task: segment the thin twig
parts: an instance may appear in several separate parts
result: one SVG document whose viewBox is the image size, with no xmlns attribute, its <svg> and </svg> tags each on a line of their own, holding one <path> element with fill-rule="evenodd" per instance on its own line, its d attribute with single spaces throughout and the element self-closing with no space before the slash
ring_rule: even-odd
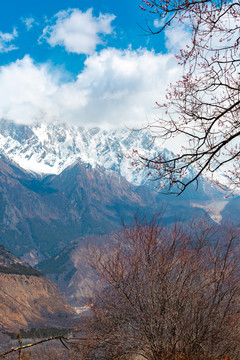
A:
<svg viewBox="0 0 240 360">
<path fill-rule="evenodd" d="M 12 348 L 8 350 L 1 354 L 0 353 L 0 358 L 5 356 L 13 352 L 17 352 L 17 351 L 21 352 L 21 350 L 32 347 L 39 344 L 50 341 L 55 340 L 60 340 L 62 344 L 64 344 L 65 347 L 67 347 L 64 343 L 65 340 L 66 342 L 72 340 L 80 340 L 76 338 L 67 338 L 63 336 L 59 335 L 61 336 L 56 336 L 43 339 L 33 343 L 24 345 L 18 347 Z"/>
</svg>

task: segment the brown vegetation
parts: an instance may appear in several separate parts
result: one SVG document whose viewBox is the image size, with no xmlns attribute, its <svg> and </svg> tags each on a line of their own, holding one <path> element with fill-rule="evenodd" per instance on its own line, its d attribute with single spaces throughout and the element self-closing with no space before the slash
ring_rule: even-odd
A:
<svg viewBox="0 0 240 360">
<path fill-rule="evenodd" d="M 17 331 L 21 328 L 26 329 L 30 327 L 49 326 L 54 326 L 58 327 L 65 326 L 66 320 L 71 327 L 71 319 L 74 314 L 73 310 L 66 302 L 65 298 L 54 283 L 42 276 L 42 277 L 14 274 L 10 274 L 0 273 L 0 302 L 1 306 L 0 317 L 0 331 Z"/>
<path fill-rule="evenodd" d="M 97 294 L 91 309 L 91 315 L 88 320 L 89 336 L 86 359 L 127 359 L 138 354 L 147 360 L 170 359 L 202 360 L 219 359 L 237 359 L 240 355 L 239 321 L 240 279 L 240 264 L 238 256 L 239 246 L 239 232 L 229 226 L 219 227 L 211 226 L 204 222 L 194 223 L 187 229 L 177 224 L 172 228 L 165 228 L 155 220 L 148 222 L 144 220 L 129 228 L 124 227 L 122 232 L 110 238 L 104 247 L 90 249 L 91 263 L 102 282 L 103 287 Z M 80 348 L 84 354 L 85 343 Z"/>
<path fill-rule="evenodd" d="M 129 228 L 124 226 L 122 231 L 109 237 L 104 245 L 89 248 L 89 262 L 97 275 L 100 283 L 89 308 L 89 312 L 81 321 L 80 338 L 66 338 L 62 336 L 54 337 L 69 346 L 69 352 L 66 348 L 58 349 L 54 344 L 44 350 L 40 348 L 28 353 L 21 352 L 21 359 L 54 359 L 74 359 L 91 360 L 95 359 L 164 360 L 237 360 L 240 356 L 240 267 L 239 255 L 240 235 L 238 230 L 229 225 L 221 226 L 211 225 L 204 221 L 192 223 L 187 227 L 181 224 L 170 227 L 163 227 L 160 221 L 154 219 L 149 222 L 145 219 L 140 221 L 136 219 L 135 225 Z"/>
</svg>

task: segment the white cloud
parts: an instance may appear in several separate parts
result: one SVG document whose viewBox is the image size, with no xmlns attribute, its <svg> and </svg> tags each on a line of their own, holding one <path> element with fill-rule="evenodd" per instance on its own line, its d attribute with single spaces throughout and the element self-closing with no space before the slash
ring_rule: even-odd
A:
<svg viewBox="0 0 240 360">
<path fill-rule="evenodd" d="M 153 114 L 155 105 L 154 101 L 159 100 L 170 77 L 171 71 L 175 71 L 175 64 L 170 56 L 157 55 L 146 50 L 131 51 L 131 50 L 122 51 L 114 49 L 107 49 L 98 54 L 94 54 L 85 61 L 85 70 L 79 75 L 73 89 L 78 92 L 87 91 L 85 97 L 87 105 L 81 108 L 81 119 L 87 123 L 117 126 L 122 126 L 127 125 L 132 126 L 141 125 L 147 121 Z M 62 93 L 68 94 L 69 90 L 68 84 L 62 89 Z M 72 110 L 76 109 L 76 116 L 79 108 L 77 102 L 72 105 Z"/>
<path fill-rule="evenodd" d="M 188 29 L 188 28 L 180 24 L 177 25 L 171 29 L 166 29 L 164 33 L 165 33 L 165 45 L 169 52 L 178 53 L 180 49 L 184 49 L 187 45 L 191 44 L 191 34 Z"/>
<path fill-rule="evenodd" d="M 51 96 L 57 89 L 57 76 L 54 78 L 51 71 L 47 65 L 35 65 L 29 56 L 25 56 L 24 58 L 8 65 L 0 67 L 0 117 L 14 120 L 21 123 L 29 123 L 35 121 L 41 120 L 47 114 L 52 117 L 52 107 Z"/>
<path fill-rule="evenodd" d="M 162 28 L 164 25 L 164 20 L 162 19 L 155 18 L 157 19 L 154 19 L 153 23 L 154 27 L 156 27 L 158 29 Z"/>
<path fill-rule="evenodd" d="M 114 31 L 110 23 L 115 19 L 115 15 L 111 14 L 101 14 L 97 17 L 93 17 L 92 9 L 88 9 L 85 13 L 77 9 L 71 9 L 67 11 L 62 11 L 56 14 L 56 22 L 54 25 L 45 27 L 43 34 L 40 39 L 45 38 L 49 44 L 53 47 L 57 45 L 64 46 L 66 51 L 81 54 L 92 54 L 95 50 L 97 45 L 102 43 L 101 36 L 110 34 Z"/>
<path fill-rule="evenodd" d="M 10 43 L 16 38 L 18 37 L 18 34 L 16 29 L 14 28 L 12 33 L 4 33 L 0 31 L 0 52 L 2 53 L 11 51 L 16 49 L 18 48 L 14 45 L 12 44 L 8 44 Z"/>
<path fill-rule="evenodd" d="M 56 69 L 51 68 L 46 64 L 38 65 L 28 56 L 9 65 L 0 67 L 0 117 L 9 119 L 22 123 L 31 123 L 35 121 L 51 121 L 67 122 L 83 126 L 91 126 L 114 127 L 127 125 L 138 127 L 153 119 L 156 100 L 160 101 L 164 99 L 164 90 L 168 83 L 175 80 L 178 75 L 178 68 L 172 55 L 162 55 L 142 49 L 137 51 L 128 50 L 122 51 L 110 48 L 94 54 L 86 59 L 83 72 L 79 74 L 76 80 L 62 83 L 59 74 Z"/>
<path fill-rule="evenodd" d="M 32 17 L 28 17 L 30 18 L 26 18 L 22 19 L 22 21 L 26 26 L 28 31 L 29 30 L 33 27 L 33 25 L 34 21 L 35 23 L 35 19 Z"/>
</svg>

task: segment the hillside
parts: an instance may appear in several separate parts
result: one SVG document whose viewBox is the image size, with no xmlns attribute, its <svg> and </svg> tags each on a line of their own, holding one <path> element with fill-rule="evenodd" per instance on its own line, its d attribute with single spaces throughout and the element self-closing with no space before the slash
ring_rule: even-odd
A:
<svg viewBox="0 0 240 360">
<path fill-rule="evenodd" d="M 1 245 L 0 248 L 0 332 L 7 331 L 15 332 L 21 328 L 25 329 L 35 327 L 62 327 L 66 326 L 70 327 L 74 312 L 71 307 L 67 304 L 64 296 L 53 282 L 48 279 L 39 272 L 17 258 Z"/>
<path fill-rule="evenodd" d="M 87 246 L 93 243 L 96 244 L 102 244 L 104 240 L 104 236 L 92 236 L 83 238 L 73 241 L 69 244 L 53 258 L 47 259 L 41 262 L 37 266 L 38 269 L 48 276 L 48 278 L 55 282 L 58 286 L 65 294 L 69 304 L 75 308 L 79 312 L 81 312 L 83 305 L 84 307 L 91 297 L 93 289 L 97 286 L 96 279 L 93 271 L 88 264 L 88 253 Z"/>
<path fill-rule="evenodd" d="M 37 277 L 42 277 L 43 275 L 35 269 L 33 268 L 29 265 L 23 262 L 19 259 L 16 257 L 2 245 L 0 245 L 0 274 L 10 274 L 21 275 Z"/>
</svg>

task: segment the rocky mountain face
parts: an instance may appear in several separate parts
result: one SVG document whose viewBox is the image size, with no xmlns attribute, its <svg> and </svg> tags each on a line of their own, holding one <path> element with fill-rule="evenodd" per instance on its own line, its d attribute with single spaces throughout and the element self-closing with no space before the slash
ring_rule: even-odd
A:
<svg viewBox="0 0 240 360">
<path fill-rule="evenodd" d="M 118 173 L 124 177 L 130 182 L 136 185 L 143 184 L 147 180 L 143 178 L 146 174 L 140 175 L 135 173 L 131 164 L 132 160 L 127 156 L 132 149 L 146 152 L 150 155 L 154 156 L 160 149 L 166 152 L 157 142 L 153 144 L 147 132 L 131 132 L 127 129 L 121 129 L 108 131 L 97 128 L 86 129 L 74 126 L 48 124 L 40 124 L 31 126 L 19 125 L 4 120 L 0 120 L 0 144 L 1 154 L 13 161 L 26 170 L 39 174 L 59 174 L 65 169 L 80 160 L 91 165 L 94 169 L 97 165 L 108 170 L 112 170 Z"/>
<path fill-rule="evenodd" d="M 51 326 L 62 327 L 66 326 L 67 321 L 70 327 L 74 312 L 66 302 L 65 298 L 54 283 L 48 279 L 39 272 L 23 262 L 12 254 L 4 247 L 0 246 L 0 332 L 8 331 L 13 332 L 19 330 L 20 328 L 25 329 L 35 327 L 44 327 Z"/>
<path fill-rule="evenodd" d="M 145 213 L 149 216 L 165 208 L 165 219 L 167 223 L 173 222 L 177 219 L 186 221 L 195 216 L 201 216 L 206 210 L 192 207 L 190 198 L 184 197 L 171 199 L 152 191 L 145 186 L 135 186 L 115 172 L 98 167 L 93 168 L 90 164 L 78 162 L 62 171 L 59 175 L 52 175 L 40 177 L 26 171 L 2 157 L 0 161 L 0 219 L 2 225 L 0 229 L 0 242 L 19 256 L 24 256 L 25 260 L 33 264 L 44 258 L 53 256 L 69 242 L 81 236 L 89 234 L 103 234 L 120 227 L 123 219 L 128 224 L 132 221 L 136 212 Z"/>
</svg>

